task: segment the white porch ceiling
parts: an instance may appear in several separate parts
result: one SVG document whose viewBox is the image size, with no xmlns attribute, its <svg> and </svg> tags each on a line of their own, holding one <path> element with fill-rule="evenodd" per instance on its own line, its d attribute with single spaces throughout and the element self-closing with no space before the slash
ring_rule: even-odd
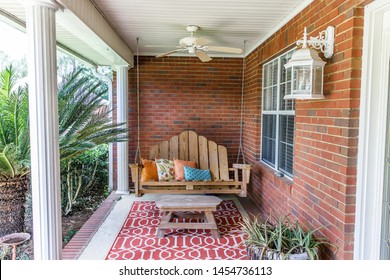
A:
<svg viewBox="0 0 390 280">
<path fill-rule="evenodd" d="M 189 35 L 185 28 L 188 24 L 201 26 L 195 36 L 204 37 L 214 42 L 209 45 L 218 45 L 230 47 L 243 48 L 243 43 L 246 39 L 246 55 L 250 52 L 314 0 L 187 0 L 117 0 L 113 1 L 101 0 L 93 0 L 121 37 L 132 50 L 136 53 L 136 38 L 139 37 L 139 54 L 144 55 L 155 55 L 175 49 L 180 39 Z M 166 47 L 152 48 L 147 48 L 146 45 L 163 45 Z M 213 56 L 221 56 L 216 54 Z"/>
<path fill-rule="evenodd" d="M 79 14 L 85 14 L 87 21 L 92 4 L 108 23 L 110 33 L 114 32 L 128 48 L 129 52 L 136 53 L 137 47 L 136 38 L 140 38 L 138 47 L 140 55 L 156 55 L 175 49 L 180 39 L 189 35 L 185 28 L 188 25 L 198 25 L 200 28 L 195 36 L 206 38 L 213 42 L 208 45 L 242 48 L 246 39 L 246 50 L 245 55 L 249 53 L 313 1 L 311 0 L 170 0 L 56 0 L 64 4 L 66 10 L 57 12 L 57 39 L 61 46 L 79 54 L 94 63 L 104 65 L 111 65 L 123 59 L 131 63 L 126 55 L 115 53 L 111 41 L 98 36 L 105 35 L 110 36 L 110 34 L 96 34 L 100 32 L 91 26 L 83 26 L 84 19 L 73 19 Z M 25 11 L 19 0 L 0 0 L 0 19 L 4 19 L 4 14 L 21 26 L 25 21 Z M 242 54 L 236 55 L 208 52 L 211 57 L 225 56 L 232 57 L 242 57 Z M 66 8 L 67 6 L 73 9 L 69 14 Z M 161 47 L 146 47 L 149 45 L 157 45 Z M 176 55 L 189 55 L 181 52 Z M 85 11 L 81 9 L 90 9 Z"/>
</svg>

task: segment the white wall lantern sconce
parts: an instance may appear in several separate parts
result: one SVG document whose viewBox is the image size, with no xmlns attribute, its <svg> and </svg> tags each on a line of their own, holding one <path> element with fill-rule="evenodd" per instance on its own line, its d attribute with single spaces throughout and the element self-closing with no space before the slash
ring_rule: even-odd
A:
<svg viewBox="0 0 390 280">
<path fill-rule="evenodd" d="M 302 45 L 302 47 L 293 53 L 292 57 L 284 66 L 287 70 L 291 68 L 291 91 L 284 96 L 284 99 L 324 99 L 323 92 L 323 73 L 326 62 L 321 59 L 315 49 L 317 49 L 324 53 L 325 58 L 329 58 L 333 56 L 334 42 L 334 27 L 330 25 L 327 29 L 321 32 L 318 37 L 311 37 L 308 41 L 306 26 L 304 29 L 304 35 L 303 40 L 298 40 L 296 45 Z M 312 48 L 308 48 L 309 44 Z"/>
</svg>

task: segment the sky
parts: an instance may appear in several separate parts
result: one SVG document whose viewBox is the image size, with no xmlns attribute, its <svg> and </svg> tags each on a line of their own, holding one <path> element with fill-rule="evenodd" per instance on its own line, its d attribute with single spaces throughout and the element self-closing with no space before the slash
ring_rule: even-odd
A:
<svg viewBox="0 0 390 280">
<path fill-rule="evenodd" d="M 27 52 L 27 41 L 25 33 L 22 32 L 16 29 L 1 21 L 0 22 L 0 34 L 1 38 L 0 43 L 0 51 L 4 52 L 12 58 L 17 60 L 22 58 Z"/>
</svg>

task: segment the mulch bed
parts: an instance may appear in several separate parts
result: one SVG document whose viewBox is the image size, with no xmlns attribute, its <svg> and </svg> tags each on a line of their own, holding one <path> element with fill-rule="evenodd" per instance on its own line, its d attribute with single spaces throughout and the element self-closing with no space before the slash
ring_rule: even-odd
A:
<svg viewBox="0 0 390 280">
<path fill-rule="evenodd" d="M 66 240 L 68 242 L 73 235 L 80 229 L 93 213 L 94 213 L 95 209 L 91 208 L 85 208 L 83 209 L 75 209 L 70 215 L 62 217 L 62 236 L 65 241 L 63 244 L 63 248 L 66 244 Z M 26 242 L 22 244 L 17 247 L 17 260 L 34 260 L 33 249 L 33 243 L 32 238 Z M 12 251 L 10 247 L 9 249 L 0 247 L 0 258 L 4 260 L 10 260 L 12 256 Z"/>
</svg>

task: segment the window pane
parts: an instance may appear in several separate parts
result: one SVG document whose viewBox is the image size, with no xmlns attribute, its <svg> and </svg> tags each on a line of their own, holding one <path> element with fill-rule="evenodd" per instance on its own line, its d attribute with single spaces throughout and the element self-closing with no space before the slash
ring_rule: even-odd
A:
<svg viewBox="0 0 390 280">
<path fill-rule="evenodd" d="M 266 65 L 265 65 L 263 70 L 264 72 L 264 78 L 263 85 L 264 87 L 268 87 L 272 85 L 272 81 L 271 70 L 270 71 L 272 64 L 270 63 Z"/>
<path fill-rule="evenodd" d="M 263 105 L 263 110 L 267 111 L 271 110 L 273 111 L 277 110 L 277 86 L 272 86 L 274 87 L 264 89 L 263 94 L 264 94 Z"/>
<path fill-rule="evenodd" d="M 280 110 L 284 111 L 287 110 L 293 110 L 295 109 L 294 106 L 295 105 L 294 100 L 288 99 L 290 100 L 285 100 L 283 99 L 285 95 L 289 94 L 291 91 L 291 83 L 289 82 L 287 83 L 281 84 L 280 89 Z"/>
<path fill-rule="evenodd" d="M 277 85 L 278 79 L 278 62 L 276 59 L 272 64 L 272 85 Z"/>
<path fill-rule="evenodd" d="M 279 131 L 280 135 L 279 136 L 279 169 L 282 171 L 287 173 L 291 175 L 293 174 L 293 149 L 294 127 L 294 116 L 290 115 L 280 115 Z"/>
<path fill-rule="evenodd" d="M 291 58 L 293 51 L 292 51 L 288 53 L 287 54 L 282 56 L 280 60 L 281 66 L 281 83 L 288 81 L 291 81 L 291 68 L 287 69 L 289 70 L 287 71 L 284 66 Z"/>
<path fill-rule="evenodd" d="M 262 139 L 262 160 L 268 163 L 273 166 L 275 166 L 275 162 L 276 140 L 276 115 L 263 115 Z"/>
<path fill-rule="evenodd" d="M 285 100 L 283 99 L 285 95 L 287 95 L 291 93 L 291 68 L 287 69 L 286 70 L 284 66 L 291 58 L 293 51 L 292 51 L 282 56 L 280 60 L 281 64 L 280 71 L 281 78 L 280 93 L 280 110 L 294 110 L 294 100 Z"/>
<path fill-rule="evenodd" d="M 277 110 L 277 81 L 278 67 L 277 63 L 273 62 L 268 64 L 264 67 L 264 73 L 265 85 L 263 91 L 263 110 L 269 111 L 272 110 L 272 111 Z"/>
<path fill-rule="evenodd" d="M 285 174 L 292 176 L 293 170 L 293 157 L 294 115 L 295 105 L 294 100 L 283 100 L 284 95 L 291 93 L 292 81 L 292 76 L 291 69 L 286 70 L 284 66 L 291 58 L 294 51 L 291 51 L 271 61 L 263 67 L 264 79 L 263 78 L 262 129 L 261 160 Z"/>
<path fill-rule="evenodd" d="M 272 103 L 273 97 L 272 88 L 265 88 L 263 92 L 264 96 L 263 103 L 263 110 L 272 110 Z"/>
</svg>

